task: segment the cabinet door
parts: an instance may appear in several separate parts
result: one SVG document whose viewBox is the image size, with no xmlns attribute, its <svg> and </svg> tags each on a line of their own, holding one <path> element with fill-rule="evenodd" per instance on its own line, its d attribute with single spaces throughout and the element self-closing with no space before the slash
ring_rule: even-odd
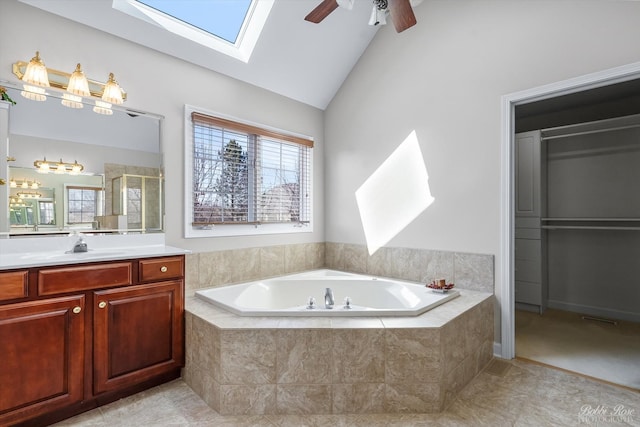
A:
<svg viewBox="0 0 640 427">
<path fill-rule="evenodd" d="M 129 386 L 181 367 L 184 363 L 183 315 L 184 307 L 182 280 L 170 281 L 94 292 L 94 393 L 96 394 Z"/>
<path fill-rule="evenodd" d="M 533 131 L 516 134 L 515 139 L 515 214 L 522 216 L 541 216 L 541 154 L 540 131 Z"/>
<path fill-rule="evenodd" d="M 0 425 L 11 425 L 56 409 L 78 402 L 83 399 L 84 370 L 84 296 L 72 296 L 5 305 L 0 307 Z"/>
</svg>

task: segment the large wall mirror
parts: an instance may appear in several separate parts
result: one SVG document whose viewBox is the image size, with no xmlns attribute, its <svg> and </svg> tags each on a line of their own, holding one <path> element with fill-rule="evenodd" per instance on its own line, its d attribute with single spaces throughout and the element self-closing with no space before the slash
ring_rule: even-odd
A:
<svg viewBox="0 0 640 427">
<path fill-rule="evenodd" d="M 164 189 L 160 141 L 162 117 L 157 115 L 121 108 L 113 108 L 111 115 L 98 114 L 93 111 L 94 104 L 85 103 L 82 108 L 69 108 L 63 105 L 59 96 L 47 95 L 46 101 L 34 101 L 21 96 L 19 86 L 12 87 L 3 82 L 8 94 L 17 103 L 9 108 L 8 139 L 8 183 L 9 234 L 13 236 L 29 234 L 53 234 L 68 233 L 74 230 L 97 233 L 111 233 L 162 232 L 164 216 L 163 194 Z M 46 161 L 49 165 L 48 174 L 38 169 L 33 163 Z M 75 163 L 82 165 L 82 172 L 72 171 Z M 56 169 L 60 162 L 66 164 L 65 171 Z"/>
</svg>

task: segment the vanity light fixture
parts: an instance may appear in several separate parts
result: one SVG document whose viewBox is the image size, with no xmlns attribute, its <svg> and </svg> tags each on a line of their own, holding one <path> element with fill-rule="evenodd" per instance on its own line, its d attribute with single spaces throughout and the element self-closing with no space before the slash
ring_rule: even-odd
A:
<svg viewBox="0 0 640 427">
<path fill-rule="evenodd" d="M 84 170 L 84 166 L 76 161 L 72 163 L 63 162 L 61 158 L 59 162 L 52 163 L 48 162 L 45 157 L 43 160 L 38 160 L 34 161 L 34 165 L 39 173 L 46 173 L 53 172 L 58 174 L 62 174 L 67 173 L 73 175 L 79 174 Z"/>
<path fill-rule="evenodd" d="M 36 50 L 36 54 L 26 66 L 24 74 L 20 79 L 27 84 L 22 85 L 25 90 L 21 92 L 21 95 L 26 98 L 36 101 L 45 101 L 46 99 L 45 91 L 44 87 L 50 87 L 47 68 L 39 56 L 39 52 Z"/>
<path fill-rule="evenodd" d="M 71 75 L 67 87 L 67 93 L 63 93 L 63 100 L 60 102 L 65 106 L 71 108 L 83 108 L 82 97 L 87 97 L 91 96 L 89 89 L 88 81 L 81 68 L 81 64 L 78 63 L 75 70 Z"/>
<path fill-rule="evenodd" d="M 37 192 L 20 192 L 16 194 L 19 199 L 33 199 L 42 197 L 42 194 Z"/>
<path fill-rule="evenodd" d="M 28 63 L 21 61 L 13 63 L 13 72 L 24 84 L 24 90 L 20 93 L 26 98 L 43 102 L 47 97 L 46 88 L 55 88 L 63 91 L 62 100 L 63 105 L 72 108 L 83 108 L 82 98 L 97 98 L 96 105 L 93 110 L 97 113 L 107 115 L 113 114 L 111 108 L 113 104 L 120 105 L 126 100 L 127 96 L 115 79 L 114 74 L 110 73 L 107 83 L 103 83 L 87 78 L 78 63 L 75 70 L 72 74 L 46 67 L 39 56 L 39 52 L 36 52 L 36 56 Z M 53 90 L 48 93 L 53 94 Z"/>
<path fill-rule="evenodd" d="M 28 206 L 24 203 L 23 199 L 16 197 L 10 197 L 9 202 L 10 207 L 15 208 L 20 208 Z"/>
</svg>

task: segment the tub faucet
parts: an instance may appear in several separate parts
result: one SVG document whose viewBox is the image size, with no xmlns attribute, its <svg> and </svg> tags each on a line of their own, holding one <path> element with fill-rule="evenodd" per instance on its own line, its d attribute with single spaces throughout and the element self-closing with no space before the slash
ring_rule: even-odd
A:
<svg viewBox="0 0 640 427">
<path fill-rule="evenodd" d="M 325 299 L 325 308 L 330 309 L 332 309 L 334 305 L 334 297 L 331 288 L 327 288 L 326 287 L 324 301 Z"/>
</svg>

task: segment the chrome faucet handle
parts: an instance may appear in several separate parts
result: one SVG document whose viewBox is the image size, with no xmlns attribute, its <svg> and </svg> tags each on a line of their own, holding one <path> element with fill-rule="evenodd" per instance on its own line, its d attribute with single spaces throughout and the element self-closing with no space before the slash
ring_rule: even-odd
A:
<svg viewBox="0 0 640 427">
<path fill-rule="evenodd" d="M 308 300 L 308 304 L 306 308 L 309 309 L 315 309 L 315 302 L 316 302 L 314 297 L 309 297 Z"/>
<path fill-rule="evenodd" d="M 352 308 L 351 303 L 351 299 L 348 295 L 344 300 L 344 309 L 350 309 Z"/>
</svg>

